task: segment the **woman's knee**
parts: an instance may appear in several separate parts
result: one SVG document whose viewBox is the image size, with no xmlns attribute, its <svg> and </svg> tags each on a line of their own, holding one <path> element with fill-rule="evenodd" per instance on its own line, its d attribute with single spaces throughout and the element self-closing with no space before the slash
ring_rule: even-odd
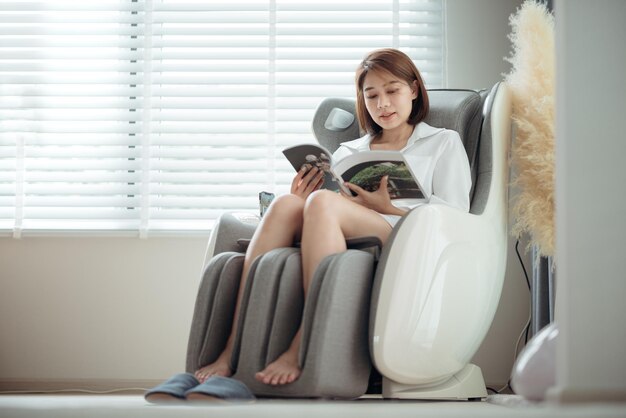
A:
<svg viewBox="0 0 626 418">
<path fill-rule="evenodd" d="M 265 219 L 271 219 L 282 220 L 283 222 L 288 219 L 301 219 L 305 203 L 303 199 L 293 194 L 280 195 L 272 202 L 265 215 Z"/>
<path fill-rule="evenodd" d="M 338 200 L 342 197 L 331 191 L 327 190 L 318 190 L 309 195 L 304 206 L 304 214 L 305 218 L 309 217 L 328 216 L 332 216 L 337 213 L 337 206 Z"/>
</svg>

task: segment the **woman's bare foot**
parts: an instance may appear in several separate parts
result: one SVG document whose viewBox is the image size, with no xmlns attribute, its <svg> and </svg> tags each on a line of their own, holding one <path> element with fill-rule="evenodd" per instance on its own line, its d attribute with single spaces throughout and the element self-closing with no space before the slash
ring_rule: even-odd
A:
<svg viewBox="0 0 626 418">
<path fill-rule="evenodd" d="M 301 372 L 298 363 L 298 350 L 293 350 L 291 349 L 284 353 L 276 360 L 267 366 L 263 371 L 256 373 L 255 378 L 263 383 L 271 385 L 282 385 L 294 382 L 300 376 Z"/>
<path fill-rule="evenodd" d="M 194 373 L 195 377 L 202 383 L 212 376 L 216 376 L 229 377 L 232 375 L 232 371 L 230 368 L 230 354 L 225 351 L 220 356 L 215 362 L 201 368 Z"/>
</svg>

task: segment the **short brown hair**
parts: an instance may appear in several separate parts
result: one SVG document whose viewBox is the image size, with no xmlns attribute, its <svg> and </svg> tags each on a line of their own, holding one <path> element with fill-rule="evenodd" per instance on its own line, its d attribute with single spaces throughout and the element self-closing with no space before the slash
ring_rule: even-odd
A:
<svg viewBox="0 0 626 418">
<path fill-rule="evenodd" d="M 375 123 L 366 108 L 363 87 L 364 81 L 367 74 L 371 71 L 379 71 L 386 72 L 406 82 L 410 86 L 417 82 L 417 97 L 413 100 L 411 113 L 408 120 L 408 123 L 415 126 L 427 116 L 429 109 L 429 105 L 428 94 L 419 71 L 411 59 L 405 54 L 398 50 L 390 48 L 372 50 L 363 60 L 359 65 L 356 72 L 355 82 L 357 91 L 356 112 L 361 128 L 371 135 L 376 136 L 382 132 L 382 127 Z"/>
</svg>

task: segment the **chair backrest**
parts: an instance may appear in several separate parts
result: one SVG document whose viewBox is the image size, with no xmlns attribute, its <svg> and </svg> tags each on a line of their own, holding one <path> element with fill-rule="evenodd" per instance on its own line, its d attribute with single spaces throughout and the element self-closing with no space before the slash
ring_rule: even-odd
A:
<svg viewBox="0 0 626 418">
<path fill-rule="evenodd" d="M 483 109 L 489 92 L 485 90 L 434 89 L 428 91 L 430 106 L 430 110 L 425 122 L 432 126 L 450 129 L 458 132 L 464 145 L 470 162 L 472 181 L 472 188 L 470 192 L 471 213 L 482 213 L 487 197 L 491 175 L 491 161 L 490 144 L 481 144 L 483 121 L 486 116 Z M 355 99 L 337 98 L 327 98 L 321 102 L 316 110 L 312 123 L 313 132 L 318 142 L 333 152 L 338 148 L 340 143 L 358 138 L 363 134 L 359 129 L 358 120 L 354 116 L 351 124 L 346 124 L 350 119 L 341 117 L 342 124 L 335 126 L 332 119 L 336 119 L 337 113 L 336 108 L 356 116 Z"/>
</svg>

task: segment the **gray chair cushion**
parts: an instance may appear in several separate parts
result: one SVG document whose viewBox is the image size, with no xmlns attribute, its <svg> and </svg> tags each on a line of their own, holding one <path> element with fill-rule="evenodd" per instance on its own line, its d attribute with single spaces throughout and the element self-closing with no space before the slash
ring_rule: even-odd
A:
<svg viewBox="0 0 626 418">
<path fill-rule="evenodd" d="M 352 398 L 361 396 L 367 389 L 371 367 L 367 341 L 369 302 L 375 260 L 371 254 L 358 250 L 351 250 L 325 258 L 315 274 L 304 306 L 299 254 L 291 248 L 272 250 L 261 258 L 255 274 L 250 298 L 246 302 L 246 313 L 239 342 L 240 352 L 234 377 L 243 382 L 258 396 L 313 398 L 321 397 Z M 302 373 L 298 380 L 288 385 L 277 387 L 263 384 L 255 379 L 255 373 L 263 369 L 287 349 L 301 322 L 303 327 L 302 343 L 299 357 Z"/>
<path fill-rule="evenodd" d="M 481 98 L 481 106 L 483 115 L 483 119 L 478 147 L 476 166 L 477 168 L 475 184 L 473 182 L 473 195 L 472 193 L 470 212 L 474 214 L 482 214 L 488 200 L 493 172 L 493 138 L 491 128 L 491 119 L 493 100 L 492 100 L 501 84 L 498 83 L 489 90 L 484 90 L 480 92 Z"/>
<path fill-rule="evenodd" d="M 470 164 L 472 184 L 472 188 L 470 191 L 470 197 L 473 196 L 477 175 L 478 166 L 477 163 L 478 149 L 480 138 L 480 131 L 482 123 L 481 102 L 481 97 L 476 91 L 470 90 L 429 90 L 430 106 L 430 111 L 425 120 L 429 125 L 453 130 L 458 132 L 464 145 Z"/>
<path fill-rule="evenodd" d="M 210 260 L 206 267 L 198 290 L 187 348 L 186 365 L 186 372 L 193 373 L 201 367 L 214 362 L 224 349 L 231 330 L 244 257 L 241 253 L 225 252 L 219 254 Z"/>
</svg>

